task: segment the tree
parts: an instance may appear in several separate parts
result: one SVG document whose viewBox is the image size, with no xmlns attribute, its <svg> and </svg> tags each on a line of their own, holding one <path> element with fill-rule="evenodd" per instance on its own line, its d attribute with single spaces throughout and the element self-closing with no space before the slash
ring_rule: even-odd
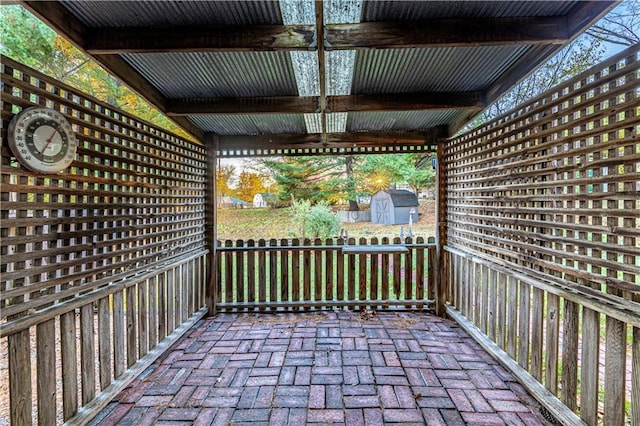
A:
<svg viewBox="0 0 640 426">
<path fill-rule="evenodd" d="M 231 180 L 235 172 L 235 167 L 231 166 L 225 166 L 217 168 L 216 173 L 216 187 L 217 193 L 220 198 L 226 196 L 231 196 L 233 192 L 231 189 Z"/>
<path fill-rule="evenodd" d="M 624 1 L 593 26 L 587 30 L 587 34 L 592 37 L 606 43 L 610 43 L 622 46 L 631 46 L 640 42 L 640 2 L 636 1 Z"/>
<path fill-rule="evenodd" d="M 271 159 L 263 161 L 263 165 L 272 175 L 279 189 L 278 197 L 284 201 L 292 199 L 308 200 L 314 204 L 323 200 L 329 200 L 342 190 L 341 185 L 344 172 L 344 159 L 341 157 L 319 156 L 311 157 L 286 157 L 282 159 Z"/>
<path fill-rule="evenodd" d="M 423 160 L 424 155 L 420 154 L 402 154 L 380 155 L 367 155 L 362 165 L 358 168 L 359 180 L 362 186 L 363 191 L 369 193 L 374 193 L 382 189 L 388 188 L 392 185 L 403 183 L 407 183 L 417 195 L 419 189 L 435 181 L 435 175 L 430 165 Z"/>
<path fill-rule="evenodd" d="M 177 126 L 169 119 L 127 87 L 119 80 L 109 74 L 98 64 L 19 5 L 1 5 L 0 10 L 0 31 L 2 35 L 0 42 L 0 52 L 5 55 L 97 98 L 188 139 L 193 140 L 191 136 Z"/>
<path fill-rule="evenodd" d="M 266 188 L 263 176 L 247 171 L 242 171 L 239 176 L 238 180 L 238 184 L 235 191 L 237 197 L 245 201 L 249 201 L 250 202 L 257 193 L 265 192 Z"/>
</svg>

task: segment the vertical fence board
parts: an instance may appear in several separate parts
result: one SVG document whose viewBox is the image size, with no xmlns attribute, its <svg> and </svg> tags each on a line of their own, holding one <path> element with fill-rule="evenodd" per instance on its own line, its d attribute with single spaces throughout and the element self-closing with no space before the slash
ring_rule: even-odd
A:
<svg viewBox="0 0 640 426">
<path fill-rule="evenodd" d="M 545 387 L 554 394 L 557 394 L 558 384 L 558 370 L 559 348 L 560 303 L 560 298 L 553 294 L 547 294 L 547 312 L 546 319 L 547 323 L 546 330 L 545 363 L 546 367 L 545 372 Z"/>
<path fill-rule="evenodd" d="M 561 382 L 562 386 L 562 402 L 574 412 L 577 407 L 577 375 L 578 353 L 578 325 L 579 321 L 578 314 L 578 304 L 565 300 L 563 328 L 562 370 L 562 378 Z"/>
<path fill-rule="evenodd" d="M 91 401 L 95 396 L 96 387 L 95 376 L 95 360 L 94 321 L 94 307 L 92 303 L 81 307 L 80 312 L 80 320 L 81 356 L 80 364 L 81 366 L 82 400 L 83 405 Z"/>
<path fill-rule="evenodd" d="M 148 302 L 149 310 L 149 348 L 155 347 L 158 343 L 158 332 L 159 328 L 158 319 L 159 321 L 158 312 L 158 277 L 156 276 L 149 280 L 149 304 Z"/>
<path fill-rule="evenodd" d="M 326 285 L 325 292 L 325 300 L 330 301 L 334 300 L 335 286 L 336 280 L 334 274 L 334 265 L 336 261 L 336 251 L 331 249 L 334 244 L 332 238 L 327 238 L 324 244 L 329 248 L 325 253 L 325 263 L 324 267 L 325 271 L 325 281 Z"/>
<path fill-rule="evenodd" d="M 37 395 L 38 423 L 41 425 L 52 425 L 56 423 L 56 380 L 55 357 L 55 320 L 52 319 L 37 325 L 36 330 L 36 336 L 37 340 L 36 347 L 37 383 Z"/>
<path fill-rule="evenodd" d="M 590 309 L 583 309 L 582 336 L 581 382 L 580 411 L 581 418 L 588 424 L 597 424 L 598 420 L 598 385 L 600 350 L 600 316 L 597 312 Z"/>
<path fill-rule="evenodd" d="M 126 371 L 126 362 L 125 347 L 126 343 L 125 336 L 125 322 L 123 296 L 123 292 L 121 291 L 113 294 L 113 328 L 114 374 L 114 378 L 117 379 Z M 160 319 L 164 319 L 164 315 L 162 315 Z"/>
<path fill-rule="evenodd" d="M 303 249 L 303 260 L 302 264 L 303 274 L 303 296 L 305 301 L 311 300 L 311 250 L 307 249 Z M 310 240 L 305 238 L 303 244 L 306 246 L 310 246 Z"/>
<path fill-rule="evenodd" d="M 518 335 L 518 349 L 517 358 L 519 364 L 525 369 L 529 367 L 530 336 L 530 315 L 531 311 L 530 304 L 530 289 L 528 285 L 520 281 L 520 289 L 519 293 L 520 297 L 519 304 Z"/>
<path fill-rule="evenodd" d="M 300 300 L 300 250 L 292 250 L 292 263 L 292 300 L 296 301 Z M 292 246 L 299 246 L 300 242 L 298 239 L 292 239 Z"/>
<path fill-rule="evenodd" d="M 235 289 L 236 291 L 235 298 L 237 302 L 242 302 L 246 301 L 245 296 L 246 287 L 245 274 L 245 263 L 244 261 L 245 255 L 244 251 L 232 252 L 226 253 L 229 255 L 233 254 L 235 258 L 236 267 L 235 280 Z M 244 240 L 236 240 L 235 247 L 243 248 L 244 244 Z"/>
<path fill-rule="evenodd" d="M 273 302 L 278 300 L 278 287 L 279 283 L 278 264 L 278 257 L 281 255 L 279 250 L 269 250 L 269 300 Z M 277 240 L 272 238 L 269 242 L 269 246 L 273 247 L 277 246 Z"/>
<path fill-rule="evenodd" d="M 343 254 L 342 250 L 338 250 L 336 254 L 336 295 L 338 300 L 344 300 L 345 276 L 344 268 L 345 264 L 344 254 Z M 338 239 L 338 245 L 343 245 L 347 242 L 342 239 Z"/>
<path fill-rule="evenodd" d="M 531 311 L 531 366 L 530 370 L 532 374 L 541 384 L 543 380 L 543 335 L 544 319 L 543 315 L 544 309 L 544 291 L 534 287 L 532 301 L 533 308 Z"/>
<path fill-rule="evenodd" d="M 148 333 L 148 280 L 144 280 L 139 284 L 137 289 L 138 293 L 138 308 L 137 312 L 138 334 L 138 358 L 142 358 L 147 353 L 149 348 Z"/>
<path fill-rule="evenodd" d="M 78 392 L 77 369 L 76 330 L 76 314 L 74 310 L 60 315 L 61 356 L 63 405 L 63 419 L 67 420 L 75 414 L 78 408 Z"/>
<path fill-rule="evenodd" d="M 258 264 L 257 269 L 258 275 L 257 279 L 258 285 L 258 300 L 261 302 L 266 302 L 267 282 L 268 278 L 266 268 L 267 268 L 266 261 L 266 252 L 263 250 L 258 250 Z M 263 238 L 258 241 L 258 247 L 262 248 L 266 246 L 266 242 Z M 228 286 L 232 286 L 232 282 L 229 282 Z M 265 310 L 262 307 L 261 310 Z"/>
<path fill-rule="evenodd" d="M 248 292 L 247 296 L 250 301 L 255 300 L 256 294 L 255 290 L 256 282 L 255 275 L 256 273 L 255 260 L 257 252 L 249 251 L 247 255 L 247 268 L 248 278 L 247 282 Z M 254 247 L 255 244 L 253 240 L 249 240 L 247 243 L 248 248 Z"/>
<path fill-rule="evenodd" d="M 323 257 L 324 249 L 319 248 L 322 244 L 321 239 L 315 239 L 312 244 L 316 247 L 313 251 L 313 255 L 314 277 L 314 281 L 313 285 L 314 289 L 314 301 L 323 301 Z"/>
<path fill-rule="evenodd" d="M 98 358 L 100 365 L 99 371 L 100 389 L 105 389 L 111 382 L 112 377 L 111 358 L 112 349 L 111 344 L 111 336 L 112 334 L 110 325 L 111 321 L 110 297 L 104 297 L 99 300 L 97 304 L 98 315 Z"/>
<path fill-rule="evenodd" d="M 372 300 L 379 300 L 379 264 L 381 261 L 381 257 L 379 253 L 371 253 L 370 268 L 370 273 L 369 271 L 370 279 L 369 298 Z M 378 239 L 374 237 L 370 242 L 371 245 L 378 245 Z"/>
<path fill-rule="evenodd" d="M 507 294 L 506 287 L 506 277 L 504 273 L 498 272 L 496 275 L 497 288 L 496 319 L 496 342 L 500 348 L 506 351 L 506 310 L 507 306 L 506 295 Z"/>
<path fill-rule="evenodd" d="M 518 318 L 517 314 L 518 310 L 518 296 L 517 292 L 518 288 L 517 281 L 514 276 L 508 276 L 508 292 L 507 325 L 507 353 L 514 359 L 516 359 L 517 343 Z"/>
<path fill-rule="evenodd" d="M 283 248 L 280 255 L 280 287 L 280 300 L 284 302 L 290 301 L 289 294 L 290 294 L 289 289 L 290 284 L 289 265 L 288 261 L 292 253 L 287 249 L 288 241 L 287 239 L 281 239 L 280 244 Z"/>
<path fill-rule="evenodd" d="M 137 316 L 136 307 L 137 303 L 136 290 L 136 286 L 133 286 L 126 289 L 126 307 L 127 329 L 127 366 L 130 367 L 136 363 L 137 359 Z"/>
<path fill-rule="evenodd" d="M 10 397 L 11 402 L 10 413 L 11 424 L 20 425 L 27 425 L 32 423 L 31 396 L 32 396 L 31 387 L 23 385 L 26 383 L 31 383 L 31 371 L 30 344 L 29 329 L 8 336 L 9 364 L 9 375 Z"/>
<path fill-rule="evenodd" d="M 624 323 L 610 317 L 606 317 L 606 341 L 604 393 L 604 424 L 609 425 L 624 425 L 625 380 L 626 348 L 625 342 L 626 328 Z"/>
</svg>

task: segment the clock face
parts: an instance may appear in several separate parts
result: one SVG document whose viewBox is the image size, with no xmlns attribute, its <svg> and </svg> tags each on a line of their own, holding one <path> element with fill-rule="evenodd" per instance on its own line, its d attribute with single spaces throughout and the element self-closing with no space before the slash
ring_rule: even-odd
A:
<svg viewBox="0 0 640 426">
<path fill-rule="evenodd" d="M 73 161 L 77 147 L 77 143 L 70 124 L 63 115 L 56 111 L 47 108 L 33 107 L 22 111 L 12 119 L 8 129 L 9 146 L 20 163 L 29 169 L 37 172 L 50 173 L 60 172 L 68 167 Z"/>
</svg>

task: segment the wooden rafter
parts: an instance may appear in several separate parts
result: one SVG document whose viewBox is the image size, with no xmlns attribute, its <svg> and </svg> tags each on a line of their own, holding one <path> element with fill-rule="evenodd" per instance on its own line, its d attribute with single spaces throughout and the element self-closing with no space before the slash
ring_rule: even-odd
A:
<svg viewBox="0 0 640 426">
<path fill-rule="evenodd" d="M 446 19 L 419 21 L 387 22 L 366 22 L 355 24 L 335 24 L 327 25 L 327 49 L 343 50 L 342 49 L 456 47 L 488 45 L 543 44 L 563 44 L 570 38 L 566 17 L 512 17 L 506 18 Z"/>
<path fill-rule="evenodd" d="M 424 131 L 390 132 L 358 132 L 332 133 L 328 134 L 326 144 L 322 142 L 321 134 L 281 134 L 259 135 L 233 135 L 219 136 L 218 141 L 220 150 L 243 149 L 277 149 L 333 147 L 370 146 L 417 145 L 435 144 L 447 138 L 447 126 L 438 126 Z"/>
<path fill-rule="evenodd" d="M 319 102 L 318 97 L 279 96 L 274 97 L 234 98 L 214 98 L 192 99 L 170 99 L 167 103 L 167 115 L 172 116 L 192 115 L 215 114 L 234 114 L 271 113 L 284 114 L 319 113 Z"/>
<path fill-rule="evenodd" d="M 353 112 L 376 111 L 398 111 L 444 109 L 456 109 L 483 108 L 485 104 L 483 92 L 428 92 L 422 93 L 378 94 L 368 94 L 337 96 L 329 96 L 328 104 L 330 112 Z"/>
<path fill-rule="evenodd" d="M 214 26 L 178 27 L 104 28 L 92 30 L 86 41 L 85 50 L 92 54 L 147 53 L 158 52 L 197 52 L 258 51 L 278 51 L 309 50 L 314 42 L 314 27 L 310 25 L 264 25 L 242 26 L 218 25 Z"/>
</svg>

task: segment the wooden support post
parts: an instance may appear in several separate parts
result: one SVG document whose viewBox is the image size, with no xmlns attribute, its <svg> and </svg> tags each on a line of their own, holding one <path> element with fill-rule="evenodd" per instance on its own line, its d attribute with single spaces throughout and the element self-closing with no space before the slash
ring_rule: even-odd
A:
<svg viewBox="0 0 640 426">
<path fill-rule="evenodd" d="M 206 140 L 207 155 L 206 170 L 206 177 L 207 181 L 206 190 L 206 242 L 209 252 L 207 256 L 208 274 L 206 281 L 206 303 L 208 310 L 208 315 L 212 316 L 217 314 L 216 300 L 218 279 L 217 280 L 218 272 L 217 268 L 216 237 L 217 207 L 216 198 L 217 194 L 216 181 L 216 169 L 218 137 L 214 134 L 208 134 Z"/>
<path fill-rule="evenodd" d="M 435 308 L 437 316 L 443 316 L 445 313 L 445 308 L 448 282 L 447 281 L 449 275 L 445 269 L 443 249 L 446 243 L 446 219 L 447 206 L 446 189 L 446 172 L 444 164 L 445 148 L 445 141 L 440 141 L 437 146 L 436 156 L 437 160 L 436 167 L 436 181 L 437 185 L 436 206 L 436 245 L 437 249 L 436 254 L 437 258 L 435 264 L 438 265 L 434 275 L 436 285 L 435 300 Z"/>
</svg>

